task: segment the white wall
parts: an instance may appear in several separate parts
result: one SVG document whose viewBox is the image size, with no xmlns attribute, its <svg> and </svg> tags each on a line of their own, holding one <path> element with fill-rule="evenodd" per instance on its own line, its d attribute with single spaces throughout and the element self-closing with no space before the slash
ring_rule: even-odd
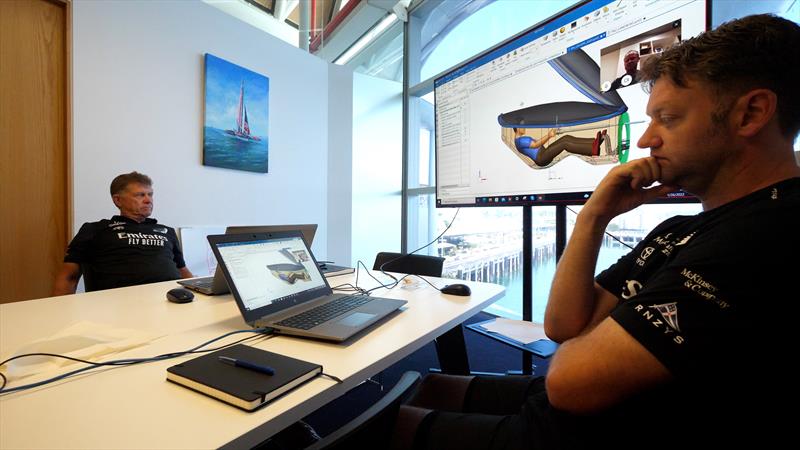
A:
<svg viewBox="0 0 800 450">
<path fill-rule="evenodd" d="M 77 0 L 73 2 L 73 112 L 74 222 L 76 231 L 84 221 L 93 221 L 116 214 L 107 189 L 111 180 L 117 174 L 136 170 L 152 176 L 156 195 L 154 217 L 173 227 L 242 224 L 319 223 L 313 249 L 319 258 L 327 258 L 329 110 L 328 106 L 329 80 L 327 63 L 199 1 L 97 1 Z M 269 174 L 259 174 L 202 166 L 203 94 L 203 56 L 206 52 L 270 77 Z M 353 79 L 341 74 L 334 79 L 349 88 Z M 336 100 L 353 103 L 351 97 Z"/>
</svg>

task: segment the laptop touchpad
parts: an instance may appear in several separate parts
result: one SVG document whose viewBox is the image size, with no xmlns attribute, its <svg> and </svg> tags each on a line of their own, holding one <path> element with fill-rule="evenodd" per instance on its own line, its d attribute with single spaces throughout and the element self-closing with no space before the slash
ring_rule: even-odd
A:
<svg viewBox="0 0 800 450">
<path fill-rule="evenodd" d="M 353 327 L 354 326 L 358 326 L 366 322 L 374 317 L 376 315 L 360 312 L 356 312 L 344 318 L 337 322 L 340 324 Z"/>
</svg>

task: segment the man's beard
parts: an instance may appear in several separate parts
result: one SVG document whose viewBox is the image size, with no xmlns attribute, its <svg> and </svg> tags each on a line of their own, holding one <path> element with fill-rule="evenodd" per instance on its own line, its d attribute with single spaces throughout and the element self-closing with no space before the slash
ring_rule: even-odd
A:
<svg viewBox="0 0 800 450">
<path fill-rule="evenodd" d="M 730 109 L 723 111 L 718 109 L 712 113 L 711 122 L 697 143 L 698 147 L 695 151 L 708 153 L 710 157 L 700 161 L 701 166 L 691 166 L 680 172 L 672 174 L 671 179 L 666 181 L 694 195 L 702 195 L 711 180 L 710 177 L 716 174 L 719 169 L 723 164 L 728 153 L 726 144 L 728 140 L 727 119 Z"/>
</svg>

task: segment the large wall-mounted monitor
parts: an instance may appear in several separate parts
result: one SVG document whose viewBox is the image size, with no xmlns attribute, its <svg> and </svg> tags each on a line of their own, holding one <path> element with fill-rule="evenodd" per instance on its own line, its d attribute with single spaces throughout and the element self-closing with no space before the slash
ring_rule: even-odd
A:
<svg viewBox="0 0 800 450">
<path fill-rule="evenodd" d="M 583 203 L 605 174 L 616 165 L 648 155 L 649 151 L 635 146 L 650 120 L 645 113 L 648 96 L 638 83 L 637 70 L 644 61 L 674 44 L 706 30 L 709 16 L 706 0 L 650 1 L 591 0 L 580 4 L 520 34 L 435 79 L 436 161 L 437 206 L 498 206 L 534 204 Z M 694 197 L 678 192 L 662 201 L 695 201 Z"/>
</svg>

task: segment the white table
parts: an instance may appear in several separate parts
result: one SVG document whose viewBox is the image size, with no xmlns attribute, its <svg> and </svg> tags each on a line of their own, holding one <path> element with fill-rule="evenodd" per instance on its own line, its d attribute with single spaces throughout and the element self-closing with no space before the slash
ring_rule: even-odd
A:
<svg viewBox="0 0 800 450">
<path fill-rule="evenodd" d="M 107 449 L 112 448 L 249 448 L 343 394 L 367 378 L 390 366 L 504 295 L 503 286 L 467 281 L 473 291 L 469 298 L 445 295 L 426 285 L 413 289 L 378 290 L 372 295 L 406 299 L 408 303 L 401 311 L 341 345 L 287 336 L 273 337 L 255 345 L 259 348 L 322 364 L 325 372 L 344 380 L 341 384 L 319 376 L 252 414 L 166 381 L 166 368 L 196 355 L 192 355 L 170 360 L 91 372 L 27 391 L 0 396 L 0 449 L 41 448 Z M 158 333 L 161 337 L 143 346 L 113 355 L 113 359 L 124 357 L 146 357 L 187 349 L 230 331 L 247 328 L 231 296 L 206 296 L 198 294 L 193 302 L 184 305 L 165 301 L 165 291 L 178 286 L 173 281 L 147 285 L 0 305 L 0 356 L 5 358 L 27 343 L 53 334 L 80 321 L 85 321 Z M 330 278 L 331 285 L 352 281 L 352 275 Z M 430 278 L 438 287 L 447 284 L 447 280 Z M 233 342 L 239 334 L 223 342 Z M 365 284 L 363 273 L 359 283 Z"/>
</svg>

